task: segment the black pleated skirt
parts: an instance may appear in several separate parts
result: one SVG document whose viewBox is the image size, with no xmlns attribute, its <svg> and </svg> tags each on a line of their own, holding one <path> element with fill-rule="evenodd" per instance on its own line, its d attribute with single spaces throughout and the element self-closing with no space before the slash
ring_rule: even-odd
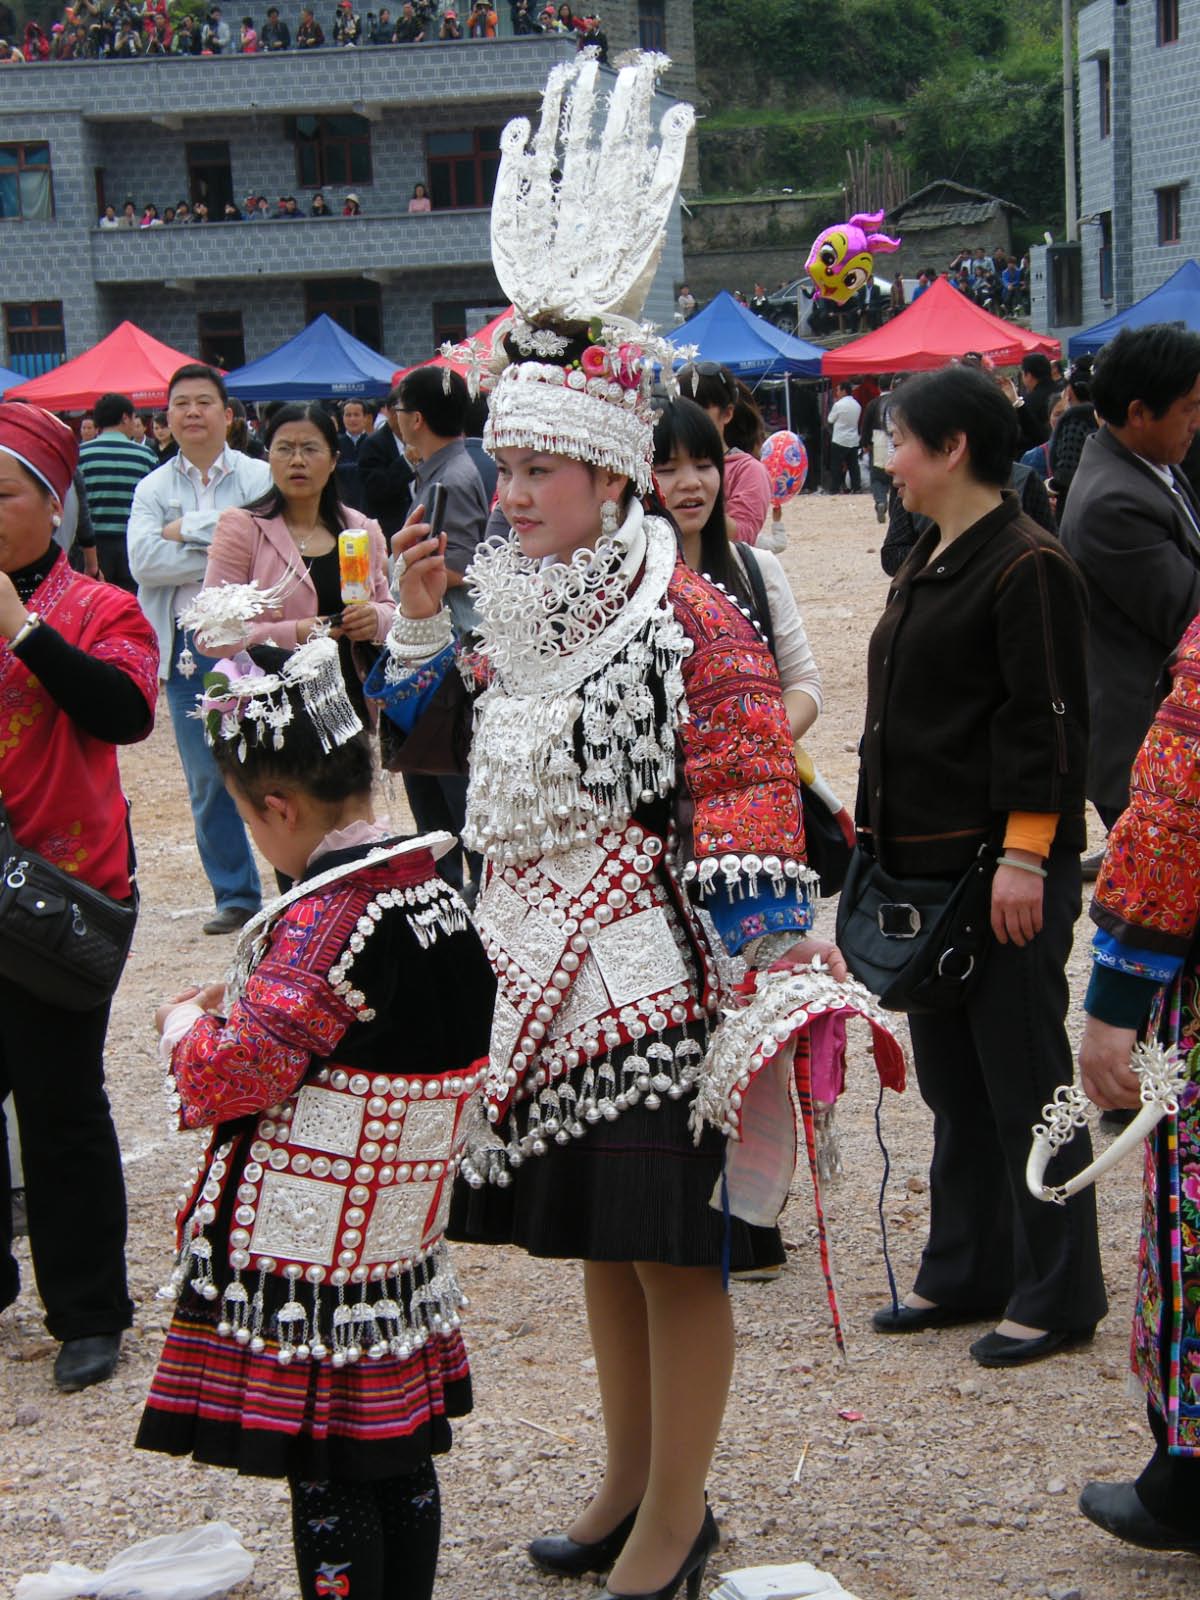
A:
<svg viewBox="0 0 1200 1600">
<path fill-rule="evenodd" d="M 691 1094 L 650 1109 L 639 1103 L 610 1121 L 585 1124 L 585 1134 L 562 1145 L 549 1141 L 545 1154 L 529 1157 L 511 1173 L 511 1185 L 473 1188 L 458 1179 L 446 1237 L 467 1242 L 514 1243 L 533 1256 L 601 1261 L 648 1261 L 680 1266 L 720 1266 L 725 1261 L 731 1271 L 783 1263 L 784 1253 L 779 1231 L 725 1217 L 719 1205 L 726 1137 L 707 1125 L 697 1146 L 688 1125 Z M 719 1206 L 708 1203 L 715 1191 Z"/>
</svg>

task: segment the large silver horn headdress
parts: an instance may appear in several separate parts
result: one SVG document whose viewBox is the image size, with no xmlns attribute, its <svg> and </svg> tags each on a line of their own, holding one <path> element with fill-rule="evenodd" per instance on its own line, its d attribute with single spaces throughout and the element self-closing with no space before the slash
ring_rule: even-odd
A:
<svg viewBox="0 0 1200 1600">
<path fill-rule="evenodd" d="M 490 218 L 495 273 L 516 314 L 492 369 L 509 357 L 492 390 L 485 442 L 488 448 L 527 448 L 571 456 L 625 474 L 643 491 L 649 486 L 653 419 L 649 401 L 655 362 L 661 362 L 668 377 L 677 361 L 687 357 L 638 320 L 659 262 L 694 115 L 691 105 L 675 104 L 664 113 L 654 137 L 653 108 L 656 78 L 669 64 L 667 57 L 646 54 L 621 67 L 604 108 L 600 64 L 587 53 L 553 69 L 547 82 L 537 131 L 522 117 L 507 125 Z"/>
<path fill-rule="evenodd" d="M 1167 1049 L 1155 1043 L 1136 1045 L 1129 1064 L 1140 1079 L 1141 1108 L 1134 1119 L 1090 1165 L 1062 1185 L 1045 1185 L 1045 1172 L 1055 1152 L 1072 1139 L 1077 1128 L 1086 1126 L 1092 1105 L 1081 1089 L 1074 1085 L 1059 1086 L 1053 1101 L 1043 1108 L 1044 1123 L 1036 1124 L 1026 1170 L 1026 1184 L 1035 1198 L 1061 1205 L 1094 1181 L 1142 1143 L 1165 1116 L 1179 1111 L 1179 1097 L 1188 1082 L 1188 1068 L 1173 1046 Z"/>
<path fill-rule="evenodd" d="M 653 143 L 652 113 L 656 79 L 670 64 L 665 55 L 643 54 L 619 69 L 602 134 L 596 138 L 598 61 L 586 55 L 552 69 L 544 92 L 540 123 L 534 138 L 527 118 L 510 120 L 501 138 L 502 157 L 492 204 L 491 235 L 494 269 L 503 290 L 524 320 L 589 321 L 595 317 L 639 318 L 662 251 L 668 219 L 682 171 L 688 135 L 694 123 L 694 108 L 684 103 L 673 105 L 661 119 L 659 146 Z"/>
</svg>

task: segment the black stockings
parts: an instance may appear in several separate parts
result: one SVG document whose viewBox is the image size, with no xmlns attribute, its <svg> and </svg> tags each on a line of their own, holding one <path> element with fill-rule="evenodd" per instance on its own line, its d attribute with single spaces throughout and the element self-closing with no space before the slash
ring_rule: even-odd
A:
<svg viewBox="0 0 1200 1600">
<path fill-rule="evenodd" d="M 440 1502 L 436 1471 L 430 1459 L 410 1474 L 373 1482 L 288 1480 L 292 1496 L 293 1539 L 302 1600 L 337 1597 L 341 1600 L 430 1600 L 433 1590 L 440 1535 Z"/>
</svg>

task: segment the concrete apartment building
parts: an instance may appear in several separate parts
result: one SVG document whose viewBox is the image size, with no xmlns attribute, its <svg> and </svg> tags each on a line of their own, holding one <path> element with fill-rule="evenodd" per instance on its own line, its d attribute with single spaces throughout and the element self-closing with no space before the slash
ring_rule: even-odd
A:
<svg viewBox="0 0 1200 1600">
<path fill-rule="evenodd" d="M 1078 120 L 1080 168 L 1080 323 L 1086 327 L 1124 308 L 1161 285 L 1185 261 L 1200 253 L 1200 0 L 1094 0 L 1078 16 Z"/>
<path fill-rule="evenodd" d="M 8 67 L 0 84 L 0 313 L 3 329 L 0 363 L 31 376 L 87 349 L 125 318 L 174 346 L 231 368 L 267 353 L 324 311 L 402 366 L 427 359 L 443 339 L 462 337 L 473 312 L 503 304 L 490 264 L 489 209 L 500 131 L 511 116 L 536 114 L 545 77 L 553 63 L 574 57 L 575 41 L 561 35 L 264 54 L 70 62 Z M 631 42 L 678 51 L 667 87 L 682 99 L 695 91 L 691 0 L 626 0 L 603 11 L 612 54 Z M 297 197 L 304 219 L 105 231 L 97 226 L 105 204 L 166 207 L 203 197 L 215 216 L 228 198 L 240 206 L 248 194 Z M 668 326 L 683 265 L 678 205 L 646 315 Z M 433 196 L 434 211 L 410 216 L 407 205 L 417 182 Z M 318 188 L 336 214 L 329 220 L 306 216 Z M 339 215 L 350 193 L 360 196 L 362 216 Z M 298 6 L 280 6 L 294 33 Z"/>
</svg>

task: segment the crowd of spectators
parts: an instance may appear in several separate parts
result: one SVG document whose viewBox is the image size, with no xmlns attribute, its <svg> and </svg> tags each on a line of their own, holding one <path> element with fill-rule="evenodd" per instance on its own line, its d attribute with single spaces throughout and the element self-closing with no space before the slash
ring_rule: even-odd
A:
<svg viewBox="0 0 1200 1600">
<path fill-rule="evenodd" d="M 327 34 L 311 6 L 303 6 L 294 34 L 276 6 L 269 6 L 260 27 L 250 15 L 229 21 L 215 4 L 199 20 L 162 0 L 72 0 L 49 30 L 36 20 L 27 21 L 22 38 L 0 39 L 0 64 L 30 64 L 76 59 L 131 59 L 144 56 L 252 54 L 331 47 L 335 48 L 497 38 L 500 17 L 492 0 L 462 0 L 461 8 L 435 0 L 405 0 L 395 18 L 388 7 L 362 15 L 351 0 L 337 0 Z M 556 32 L 575 36 L 579 45 L 597 47 L 602 61 L 607 61 L 608 44 L 599 15 L 576 16 L 568 3 L 538 5 L 537 0 L 508 0 L 512 31 L 517 36 Z"/>
<path fill-rule="evenodd" d="M 202 198 L 192 202 L 183 199 L 160 210 L 156 203 L 147 203 L 139 207 L 132 198 L 126 198 L 119 212 L 111 203 L 97 221 L 102 231 L 202 224 L 217 222 L 241 222 L 271 220 L 304 220 L 308 218 L 353 217 L 362 215 L 361 198 L 356 192 L 347 194 L 339 210 L 330 205 L 323 193 L 318 191 L 312 198 L 306 212 L 293 195 L 280 196 L 273 207 L 266 195 L 249 193 L 240 206 L 231 200 L 219 209 L 209 207 Z M 407 209 L 414 214 L 432 210 L 432 204 L 424 184 L 417 183 Z"/>
<path fill-rule="evenodd" d="M 1029 260 L 1027 254 L 1019 259 L 998 247 L 988 253 L 977 247 L 961 249 L 948 265 L 946 276 L 959 291 L 985 309 L 999 315 L 1011 315 L 1028 309 L 1029 285 Z M 935 274 L 925 273 L 930 282 Z"/>
</svg>

